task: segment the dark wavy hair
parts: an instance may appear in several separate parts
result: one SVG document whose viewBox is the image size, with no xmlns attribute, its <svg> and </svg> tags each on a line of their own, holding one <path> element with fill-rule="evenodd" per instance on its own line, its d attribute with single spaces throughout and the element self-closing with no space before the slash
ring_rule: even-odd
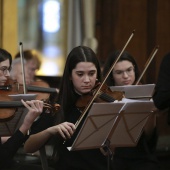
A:
<svg viewBox="0 0 170 170">
<path fill-rule="evenodd" d="M 135 82 L 139 77 L 139 71 L 138 66 L 134 58 L 126 51 L 124 51 L 118 61 L 119 63 L 119 61 L 123 61 L 125 60 L 131 62 L 134 67 L 135 71 L 134 69 L 135 73 Z M 115 61 L 119 55 L 121 51 L 117 50 L 118 51 L 115 51 L 111 54 L 109 56 L 104 66 L 103 72 L 103 76 L 105 76 L 111 67 L 112 65 Z M 112 76 L 111 72 L 106 81 L 106 82 L 108 86 L 115 86 L 115 82 L 113 78 L 113 74 Z"/>
<path fill-rule="evenodd" d="M 12 57 L 10 53 L 4 49 L 0 48 L 0 62 L 2 62 L 8 59 L 9 59 L 10 67 L 12 63 Z"/>
</svg>

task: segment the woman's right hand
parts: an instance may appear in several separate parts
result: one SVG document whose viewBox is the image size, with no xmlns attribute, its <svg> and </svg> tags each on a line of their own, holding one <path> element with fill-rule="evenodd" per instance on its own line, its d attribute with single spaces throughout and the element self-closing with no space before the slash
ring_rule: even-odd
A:
<svg viewBox="0 0 170 170">
<path fill-rule="evenodd" d="M 75 125 L 73 123 L 65 122 L 60 124 L 59 124 L 55 126 L 53 126 L 47 129 L 48 133 L 52 135 L 60 134 L 60 136 L 64 139 L 66 139 L 71 138 L 71 137 L 75 131 L 76 129 Z"/>
</svg>

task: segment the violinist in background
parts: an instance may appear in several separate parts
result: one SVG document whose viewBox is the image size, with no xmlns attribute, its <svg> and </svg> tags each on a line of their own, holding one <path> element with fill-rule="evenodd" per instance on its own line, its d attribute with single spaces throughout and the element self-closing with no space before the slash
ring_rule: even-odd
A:
<svg viewBox="0 0 170 170">
<path fill-rule="evenodd" d="M 27 50 L 23 51 L 23 56 L 26 61 L 26 66 L 27 74 L 29 75 L 32 82 L 36 81 L 36 71 L 40 69 L 41 63 L 41 53 L 39 51 L 32 49 L 34 50 Z M 19 52 L 15 55 L 14 59 L 15 57 L 15 59 L 20 58 L 20 54 Z"/>
<path fill-rule="evenodd" d="M 96 81 L 100 81 L 101 77 L 100 65 L 97 58 L 95 53 L 89 48 L 85 46 L 78 46 L 74 48 L 68 55 L 61 84 L 58 101 L 62 108 L 59 111 L 57 120 L 60 122 L 70 122 L 74 124 L 66 129 L 65 129 L 63 133 L 69 134 L 66 136 L 60 134 L 61 137 L 56 140 L 55 145 L 54 155 L 58 154 L 58 159 L 54 168 L 58 170 L 107 170 L 108 168 L 107 161 L 107 157 L 103 155 L 100 149 L 95 149 L 75 151 L 68 151 L 67 147 L 71 145 L 74 140 L 79 129 L 75 130 L 75 126 L 74 125 L 77 121 L 81 115 L 82 111 L 76 106 L 76 102 L 82 97 L 87 94 L 89 94 L 96 84 Z M 62 126 L 57 128 L 53 126 L 39 133 L 30 136 L 29 140 L 25 143 L 24 147 L 26 152 L 33 152 L 37 150 L 48 140 L 53 136 L 56 136 L 58 128 L 62 129 Z M 67 139 L 72 136 L 72 137 L 69 141 L 68 139 L 64 145 L 62 141 Z M 62 140 L 58 140 L 62 137 Z M 73 134 L 74 131 L 76 132 Z"/>
<path fill-rule="evenodd" d="M 41 113 L 43 108 L 43 102 L 41 101 L 36 100 L 28 101 L 25 102 L 22 100 L 23 105 L 28 109 L 28 112 L 23 121 L 23 122 L 18 130 L 4 143 L 0 142 L 0 169 L 4 168 L 9 166 L 12 159 L 21 145 L 24 143 L 27 138 L 27 133 L 34 121 Z M 10 53 L 5 50 L 0 48 L 0 84 L 1 86 L 5 85 L 6 82 L 10 75 L 11 65 L 12 61 L 12 57 Z"/>
<path fill-rule="evenodd" d="M 153 120 L 152 125 L 150 128 L 148 125 L 148 130 L 143 132 L 142 136 L 140 138 L 136 147 L 119 147 L 115 148 L 114 152 L 113 163 L 114 170 L 156 170 L 160 169 L 159 166 L 155 153 L 157 138 L 156 127 L 154 119 Z M 119 86 L 134 85 L 137 80 L 139 77 L 139 70 L 136 62 L 132 56 L 126 51 L 123 53 L 118 61 L 115 66 L 113 70 L 106 81 L 108 86 Z M 109 69 L 115 61 L 120 53 L 120 51 L 114 51 L 108 58 L 105 64 L 103 71 L 104 76 L 106 75 Z"/>
<path fill-rule="evenodd" d="M 46 82 L 40 79 L 36 78 L 36 72 L 40 69 L 41 63 L 41 59 L 42 55 L 38 50 L 32 49 L 33 50 L 29 49 L 31 50 L 24 50 L 23 52 L 23 56 L 25 60 L 25 70 L 26 78 L 28 85 L 33 85 L 43 87 L 49 88 L 49 84 Z M 19 59 L 20 59 L 20 52 L 19 52 L 15 55 L 14 60 Z M 16 66 L 14 65 L 15 68 L 12 70 L 18 69 L 19 65 L 19 62 Z M 58 94 L 59 90 L 59 89 L 57 88 L 55 89 Z M 16 74 L 14 72 L 14 77 L 16 77 L 17 71 Z M 18 79 L 22 80 L 21 79 L 21 77 L 20 79 L 18 75 Z"/>
<path fill-rule="evenodd" d="M 16 81 L 18 82 L 16 83 L 23 84 L 23 76 L 21 62 L 20 58 L 16 58 L 18 59 L 13 59 L 12 63 L 12 67 L 10 75 L 10 78 L 15 81 Z M 29 74 L 28 68 L 26 66 L 26 60 L 24 60 L 25 76 L 25 80 L 27 85 L 30 85 L 32 83 L 32 79 L 30 75 Z"/>
</svg>

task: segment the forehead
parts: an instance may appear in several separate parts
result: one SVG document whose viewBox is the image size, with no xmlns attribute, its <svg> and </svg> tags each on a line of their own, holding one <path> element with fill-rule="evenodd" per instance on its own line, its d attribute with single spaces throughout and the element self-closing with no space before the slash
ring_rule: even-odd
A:
<svg viewBox="0 0 170 170">
<path fill-rule="evenodd" d="M 1 62 L 0 63 L 1 68 L 3 66 L 9 67 L 10 63 L 9 64 L 9 59 L 6 60 Z"/>
<path fill-rule="evenodd" d="M 80 71 L 92 70 L 96 70 L 96 66 L 91 62 L 79 62 L 73 70 Z"/>
<path fill-rule="evenodd" d="M 27 64 L 30 68 L 31 67 L 37 66 L 37 61 L 32 59 L 33 60 L 27 60 L 26 62 L 26 66 Z"/>
<path fill-rule="evenodd" d="M 114 68 L 114 70 L 123 70 L 128 68 L 132 66 L 133 66 L 132 62 L 131 62 L 127 60 L 125 60 L 121 61 L 117 62 L 117 63 Z"/>
</svg>

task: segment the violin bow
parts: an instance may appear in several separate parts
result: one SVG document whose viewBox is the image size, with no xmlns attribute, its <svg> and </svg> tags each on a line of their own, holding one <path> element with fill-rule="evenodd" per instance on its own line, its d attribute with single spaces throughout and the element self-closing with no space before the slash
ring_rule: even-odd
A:
<svg viewBox="0 0 170 170">
<path fill-rule="evenodd" d="M 28 93 L 27 92 L 26 86 L 25 75 L 24 62 L 23 48 L 23 45 L 21 41 L 19 44 L 20 53 L 21 63 L 22 70 L 23 82 L 23 86 L 24 94 Z"/>
<path fill-rule="evenodd" d="M 83 118 L 86 114 L 89 109 L 97 96 L 102 87 L 106 81 L 109 75 L 115 66 L 122 54 L 129 43 L 133 37 L 134 35 L 135 30 L 134 29 L 130 36 L 128 40 L 124 46 L 122 50 L 119 55 L 115 61 L 112 65 L 108 72 L 107 73 L 105 77 L 101 83 L 99 87 L 95 93 L 91 100 L 88 104 L 84 110 L 75 124 L 76 129 L 80 123 L 81 122 Z"/>
<path fill-rule="evenodd" d="M 150 56 L 147 61 L 145 65 L 145 67 L 142 73 L 135 84 L 136 85 L 138 85 L 140 81 L 147 69 L 153 59 L 157 52 L 159 48 L 159 46 L 156 46 L 153 50 L 151 54 L 150 55 Z"/>
</svg>

